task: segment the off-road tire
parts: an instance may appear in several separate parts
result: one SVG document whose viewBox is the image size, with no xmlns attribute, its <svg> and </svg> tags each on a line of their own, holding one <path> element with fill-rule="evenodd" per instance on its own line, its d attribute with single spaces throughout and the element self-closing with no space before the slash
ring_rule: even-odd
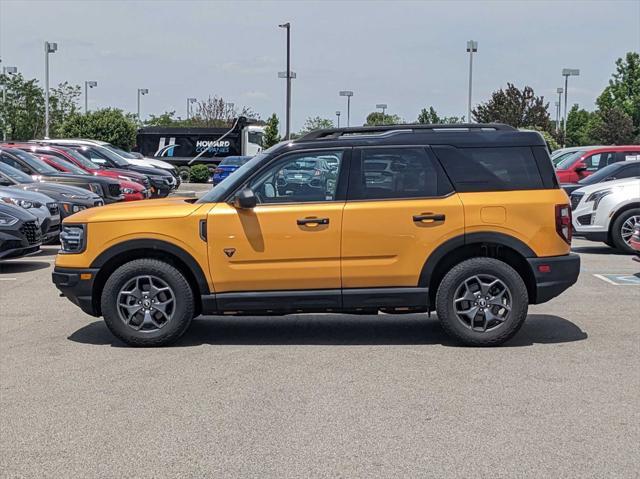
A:
<svg viewBox="0 0 640 479">
<path fill-rule="evenodd" d="M 513 337 L 521 327 L 527 315 L 529 299 L 526 286 L 522 278 L 511 266 L 497 259 L 481 257 L 469 259 L 457 264 L 445 275 L 438 288 L 436 296 L 436 310 L 438 318 L 445 332 L 457 341 L 468 346 L 498 346 Z M 511 311 L 504 323 L 494 330 L 483 332 L 474 331 L 464 326 L 458 318 L 453 305 L 455 292 L 464 281 L 473 275 L 489 274 L 500 280 L 509 288 L 511 295 Z"/>
<path fill-rule="evenodd" d="M 186 183 L 190 182 L 191 175 L 189 166 L 181 166 L 183 167 L 178 167 L 178 173 L 180 177 L 182 182 Z"/>
<path fill-rule="evenodd" d="M 188 282 L 182 273 L 173 266 L 163 261 L 152 259 L 137 259 L 124 264 L 115 270 L 107 280 L 101 295 L 101 309 L 106 325 L 113 334 L 128 345 L 140 347 L 155 347 L 169 345 L 181 337 L 188 328 L 194 316 L 194 294 Z M 119 291 L 130 279 L 146 274 L 155 276 L 166 282 L 174 292 L 175 298 L 175 310 L 170 321 L 157 331 L 149 332 L 136 331 L 124 323 L 119 314 L 117 304 Z"/>
<path fill-rule="evenodd" d="M 633 216 L 640 216 L 640 208 L 632 208 L 621 213 L 612 224 L 610 235 L 613 245 L 613 247 L 622 252 L 629 254 L 633 254 L 637 252 L 628 244 L 623 240 L 621 231 L 623 223 Z"/>
</svg>

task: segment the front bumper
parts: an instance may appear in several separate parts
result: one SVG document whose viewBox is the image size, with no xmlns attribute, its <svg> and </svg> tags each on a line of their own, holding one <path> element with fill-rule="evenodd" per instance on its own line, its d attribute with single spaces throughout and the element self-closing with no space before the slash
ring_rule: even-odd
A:
<svg viewBox="0 0 640 479">
<path fill-rule="evenodd" d="M 97 274 L 99 270 L 90 268 L 80 269 L 60 268 L 55 266 L 52 276 L 52 280 L 63 296 L 67 297 L 70 301 L 78 306 L 86 313 L 93 316 L 99 316 L 97 309 L 94 306 L 92 296 L 93 285 Z"/>
<path fill-rule="evenodd" d="M 544 303 L 557 296 L 577 282 L 580 270 L 580 257 L 576 254 L 572 253 L 567 255 L 552 257 L 527 258 L 535 279 L 535 287 L 534 298 L 531 298 L 531 304 L 537 304 Z"/>
</svg>

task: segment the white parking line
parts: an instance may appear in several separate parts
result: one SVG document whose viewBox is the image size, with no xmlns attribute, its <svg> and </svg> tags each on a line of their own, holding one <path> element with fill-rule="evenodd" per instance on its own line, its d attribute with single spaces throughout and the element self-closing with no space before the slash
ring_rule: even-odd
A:
<svg viewBox="0 0 640 479">
<path fill-rule="evenodd" d="M 638 282 L 630 282 L 632 281 L 622 283 L 616 282 L 606 276 L 602 274 L 594 274 L 594 276 L 606 282 L 616 286 L 638 286 Z M 621 277 L 625 277 L 627 276 L 631 278 L 634 275 L 618 275 Z"/>
</svg>

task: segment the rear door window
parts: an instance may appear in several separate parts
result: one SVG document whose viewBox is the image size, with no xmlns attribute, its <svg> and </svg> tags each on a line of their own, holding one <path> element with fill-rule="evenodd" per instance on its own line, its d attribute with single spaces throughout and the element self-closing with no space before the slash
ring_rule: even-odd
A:
<svg viewBox="0 0 640 479">
<path fill-rule="evenodd" d="M 433 149 L 440 160 L 445 170 L 458 192 L 469 192 L 499 190 L 517 190 L 540 189 L 545 188 L 543 181 L 531 148 L 527 147 L 498 147 L 476 148 L 459 148 L 447 146 L 434 146 Z"/>
</svg>

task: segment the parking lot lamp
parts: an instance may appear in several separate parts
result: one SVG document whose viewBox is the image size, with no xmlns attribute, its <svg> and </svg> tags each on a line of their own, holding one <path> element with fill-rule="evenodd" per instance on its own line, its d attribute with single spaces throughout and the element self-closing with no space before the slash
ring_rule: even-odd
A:
<svg viewBox="0 0 640 479">
<path fill-rule="evenodd" d="M 9 75 L 17 73 L 17 67 L 3 67 L 2 70 L 3 75 Z M 7 141 L 7 127 L 6 120 L 3 125 L 3 141 Z M 6 104 L 6 95 L 7 87 L 6 82 L 3 86 L 3 106 L 7 105 Z"/>
<path fill-rule="evenodd" d="M 566 145 L 566 123 L 567 119 L 568 85 L 568 76 L 579 76 L 581 70 L 577 69 L 568 69 L 566 68 L 562 70 L 562 74 L 565 78 L 564 95 L 564 115 L 562 133 L 563 131 L 563 147 L 567 146 Z"/>
<path fill-rule="evenodd" d="M 343 96 L 347 97 L 347 127 L 351 126 L 350 125 L 350 99 L 353 95 L 353 91 L 340 91 L 338 96 Z"/>
<path fill-rule="evenodd" d="M 195 103 L 197 100 L 196 98 L 192 97 L 188 98 L 187 97 L 187 102 L 186 117 L 187 121 L 190 117 L 191 113 L 191 104 Z"/>
<path fill-rule="evenodd" d="M 478 41 L 469 40 L 471 41 L 467 41 L 467 46 L 466 50 L 469 54 L 469 74 L 468 97 L 468 108 L 467 121 L 471 124 L 471 116 L 472 94 L 472 77 L 473 57 L 473 53 L 477 52 L 478 45 Z"/>
<path fill-rule="evenodd" d="M 57 43 L 51 43 L 45 40 L 44 44 L 45 54 L 45 137 L 49 138 L 49 54 L 56 52 L 58 48 Z"/>
<path fill-rule="evenodd" d="M 340 119 L 341 113 L 340 111 L 336 111 L 335 113 L 337 118 L 337 128 L 340 128 Z"/>
<path fill-rule="evenodd" d="M 91 88 L 97 87 L 97 81 L 85 81 L 85 114 L 89 113 L 88 112 L 88 90 Z"/>
<path fill-rule="evenodd" d="M 290 22 L 278 25 L 281 28 L 285 28 L 286 30 L 286 102 L 286 124 L 285 137 L 288 141 L 290 138 L 291 116 L 291 82 L 292 76 L 290 60 L 290 45 L 291 47 L 290 38 Z"/>
<path fill-rule="evenodd" d="M 141 122 L 140 115 L 140 101 L 141 95 L 145 95 L 149 93 L 149 90 L 145 88 L 138 88 L 137 93 L 137 114 L 138 122 Z"/>
<path fill-rule="evenodd" d="M 556 103 L 557 110 L 556 121 L 556 132 L 560 131 L 561 109 L 561 102 L 562 98 L 563 88 L 559 87 L 558 89 L 557 87 L 558 100 Z"/>
</svg>

